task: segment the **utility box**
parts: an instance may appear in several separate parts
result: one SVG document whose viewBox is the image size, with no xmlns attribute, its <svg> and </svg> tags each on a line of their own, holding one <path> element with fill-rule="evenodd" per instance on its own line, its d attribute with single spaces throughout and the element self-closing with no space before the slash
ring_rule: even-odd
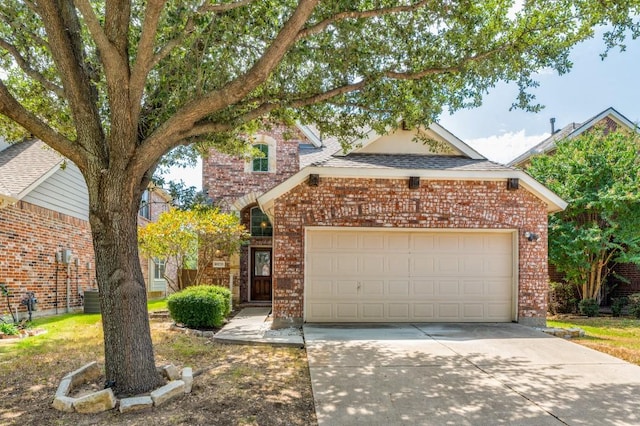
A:
<svg viewBox="0 0 640 426">
<path fill-rule="evenodd" d="M 63 249 L 61 253 L 62 261 L 63 264 L 69 264 L 71 261 L 72 255 L 72 251 L 69 249 Z"/>
</svg>

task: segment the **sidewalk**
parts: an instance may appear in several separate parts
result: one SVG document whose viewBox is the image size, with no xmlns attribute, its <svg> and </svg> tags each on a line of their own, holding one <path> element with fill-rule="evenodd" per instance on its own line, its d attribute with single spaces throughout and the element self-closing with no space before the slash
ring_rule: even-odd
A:
<svg viewBox="0 0 640 426">
<path fill-rule="evenodd" d="M 244 308 L 223 327 L 219 332 L 214 335 L 214 340 L 221 343 L 238 344 L 282 346 L 304 348 L 304 342 L 301 329 L 295 328 L 290 328 L 275 330 L 270 330 L 271 322 L 266 321 L 271 311 L 271 307 L 254 307 L 252 308 Z"/>
</svg>

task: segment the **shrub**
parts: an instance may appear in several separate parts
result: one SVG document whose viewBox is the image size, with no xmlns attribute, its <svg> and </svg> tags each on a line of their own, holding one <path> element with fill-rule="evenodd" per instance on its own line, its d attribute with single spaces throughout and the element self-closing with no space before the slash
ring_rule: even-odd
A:
<svg viewBox="0 0 640 426">
<path fill-rule="evenodd" d="M 575 286 L 571 284 L 559 282 L 551 282 L 549 285 L 550 289 L 549 294 L 549 302 L 548 309 L 551 314 L 566 314 L 575 312 L 577 303 L 576 290 Z"/>
<path fill-rule="evenodd" d="M 173 320 L 188 327 L 195 328 L 200 328 L 217 327 L 221 326 L 225 317 L 230 313 L 229 290 L 221 287 L 200 285 L 189 287 L 168 297 L 167 304 L 170 314 Z"/>
<path fill-rule="evenodd" d="M 640 318 L 640 293 L 634 293 L 628 297 L 628 299 L 629 313 L 637 318 Z"/>
<path fill-rule="evenodd" d="M 581 314 L 591 317 L 598 316 L 599 310 L 599 304 L 597 300 L 592 298 L 587 298 L 579 301 L 579 309 Z"/>
<path fill-rule="evenodd" d="M 8 335 L 17 335 L 19 332 L 18 328 L 15 324 L 11 323 L 0 323 L 0 333 Z"/>
<path fill-rule="evenodd" d="M 613 298 L 611 307 L 612 311 L 612 316 L 617 317 L 621 316 L 622 312 L 624 308 L 627 304 L 629 300 L 625 297 L 621 297 L 617 298 Z"/>
</svg>

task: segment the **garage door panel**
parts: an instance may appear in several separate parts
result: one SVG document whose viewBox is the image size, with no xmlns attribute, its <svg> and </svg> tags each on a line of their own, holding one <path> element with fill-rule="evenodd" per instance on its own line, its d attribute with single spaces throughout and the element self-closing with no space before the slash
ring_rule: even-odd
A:
<svg viewBox="0 0 640 426">
<path fill-rule="evenodd" d="M 391 297 L 398 297 L 403 296 L 408 297 L 410 294 L 410 289 L 411 285 L 410 281 L 406 280 L 404 281 L 392 280 L 388 282 L 388 295 Z"/>
<path fill-rule="evenodd" d="M 391 231 L 372 231 L 310 230 L 307 234 L 305 273 L 305 320 L 311 322 L 341 321 L 345 322 L 472 321 L 510 321 L 513 316 L 513 290 L 514 272 L 513 234 L 489 232 Z"/>
<path fill-rule="evenodd" d="M 418 299 L 422 299 L 426 296 L 433 296 L 434 294 L 435 285 L 433 280 L 413 280 L 413 295 L 417 297 Z"/>
</svg>

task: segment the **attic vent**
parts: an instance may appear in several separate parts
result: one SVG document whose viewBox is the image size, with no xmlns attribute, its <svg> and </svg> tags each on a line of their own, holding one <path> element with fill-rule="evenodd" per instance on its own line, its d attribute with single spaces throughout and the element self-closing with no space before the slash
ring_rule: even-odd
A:
<svg viewBox="0 0 640 426">
<path fill-rule="evenodd" d="M 517 190 L 519 187 L 519 179 L 517 178 L 508 178 L 507 181 L 507 189 L 510 190 Z"/>
<path fill-rule="evenodd" d="M 309 176 L 308 185 L 312 187 L 317 187 L 319 184 L 319 174 L 310 174 Z"/>
<path fill-rule="evenodd" d="M 416 176 L 411 176 L 409 179 L 409 189 L 418 189 L 420 186 L 420 178 Z"/>
</svg>

